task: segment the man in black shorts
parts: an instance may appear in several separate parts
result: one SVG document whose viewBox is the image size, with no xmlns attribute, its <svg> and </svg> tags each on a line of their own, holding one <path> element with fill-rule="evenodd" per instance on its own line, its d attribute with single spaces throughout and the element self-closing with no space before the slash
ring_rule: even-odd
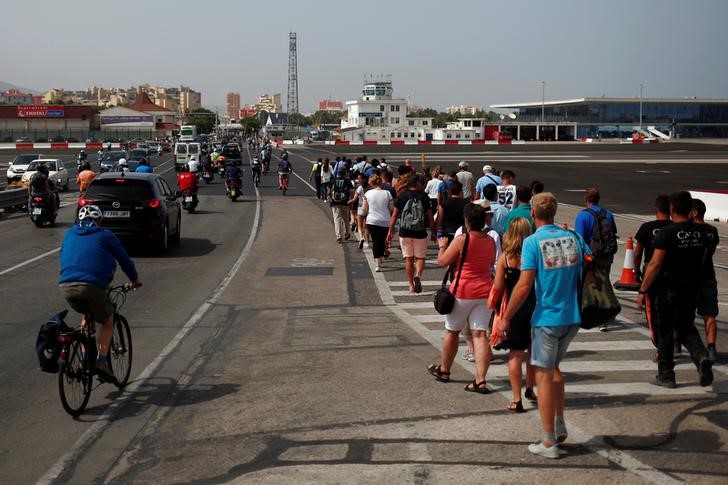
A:
<svg viewBox="0 0 728 485">
<path fill-rule="evenodd" d="M 697 303 L 697 312 L 704 320 L 707 347 L 709 356 L 712 362 L 716 363 L 717 357 L 716 345 L 717 335 L 718 296 L 716 275 L 713 261 L 713 257 L 719 241 L 718 231 L 715 226 L 705 223 L 704 218 L 706 207 L 704 202 L 699 199 L 693 199 L 693 222 L 702 226 L 709 245 L 704 261 L 703 277 L 698 288 Z"/>
<path fill-rule="evenodd" d="M 673 224 L 663 227 L 657 234 L 654 241 L 654 252 L 640 287 L 636 303 L 639 308 L 643 308 L 648 291 L 657 283 L 656 294 L 656 304 L 660 319 L 658 337 L 658 373 L 651 383 L 671 389 L 676 387 L 673 354 L 673 329 L 688 350 L 698 370 L 700 386 L 709 386 L 713 380 L 712 363 L 709 358 L 707 350 L 694 324 L 696 308 L 696 291 L 703 277 L 704 258 L 710 247 L 709 242 L 701 226 L 691 221 L 692 197 L 688 191 L 680 191 L 670 195 L 670 213 Z"/>
</svg>

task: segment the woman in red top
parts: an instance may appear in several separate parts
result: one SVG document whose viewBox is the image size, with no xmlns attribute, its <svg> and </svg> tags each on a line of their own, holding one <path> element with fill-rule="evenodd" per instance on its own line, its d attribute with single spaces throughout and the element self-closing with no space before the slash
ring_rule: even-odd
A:
<svg viewBox="0 0 728 485">
<path fill-rule="evenodd" d="M 487 300 L 493 284 L 492 271 L 496 256 L 496 248 L 494 239 L 481 230 L 485 225 L 487 209 L 480 205 L 469 203 L 463 211 L 466 233 L 457 237 L 448 245 L 447 237 L 438 238 L 438 263 L 442 268 L 455 264 L 455 274 L 450 277 L 452 281 L 450 290 L 456 298 L 455 304 L 451 313 L 446 315 L 444 336 L 440 364 L 428 366 L 429 372 L 439 381 L 448 382 L 452 363 L 458 350 L 460 332 L 468 322 L 472 333 L 475 354 L 476 376 L 472 383 L 466 386 L 464 390 L 485 394 L 489 392 L 486 386 L 486 375 L 491 355 L 486 335 L 492 311 L 488 308 Z M 466 244 L 467 250 L 456 288 L 459 267 Z"/>
</svg>

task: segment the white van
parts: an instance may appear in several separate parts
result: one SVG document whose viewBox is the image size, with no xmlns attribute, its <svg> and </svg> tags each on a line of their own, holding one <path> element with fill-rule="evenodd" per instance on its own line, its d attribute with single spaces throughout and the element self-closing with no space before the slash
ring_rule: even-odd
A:
<svg viewBox="0 0 728 485">
<path fill-rule="evenodd" d="M 178 142 L 175 146 L 174 154 L 175 168 L 178 171 L 184 165 L 188 163 L 192 156 L 195 156 L 198 162 L 200 161 L 200 155 L 201 147 L 199 143 L 191 142 L 190 143 L 184 142 Z"/>
</svg>

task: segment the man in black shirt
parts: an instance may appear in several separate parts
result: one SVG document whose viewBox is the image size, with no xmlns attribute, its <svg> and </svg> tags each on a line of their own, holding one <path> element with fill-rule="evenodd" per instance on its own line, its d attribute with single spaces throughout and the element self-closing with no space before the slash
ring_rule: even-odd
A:
<svg viewBox="0 0 728 485">
<path fill-rule="evenodd" d="M 655 201 L 655 220 L 642 224 L 635 235 L 634 261 L 634 272 L 639 280 L 642 274 L 642 257 L 644 254 L 644 269 L 648 265 L 654 250 L 654 241 L 656 236 L 660 229 L 672 223 L 670 219 L 670 203 L 668 195 L 659 195 Z M 658 339 L 659 317 L 655 304 L 657 286 L 653 285 L 648 291 L 645 301 L 645 313 L 653 344 L 658 348 Z"/>
<path fill-rule="evenodd" d="M 707 348 L 709 356 L 712 362 L 716 362 L 717 358 L 716 344 L 717 332 L 718 299 L 716 274 L 713 262 L 713 257 L 719 241 L 719 236 L 717 228 L 704 222 L 704 217 L 706 210 L 705 203 L 699 199 L 693 199 L 693 222 L 702 226 L 709 245 L 708 253 L 706 254 L 703 275 L 697 294 L 697 313 L 704 318 Z"/>
<path fill-rule="evenodd" d="M 700 386 L 709 386 L 713 380 L 712 364 L 707 351 L 694 324 L 696 308 L 696 289 L 702 280 L 705 255 L 709 250 L 709 244 L 702 227 L 689 219 L 692 209 L 692 198 L 689 192 L 681 191 L 670 195 L 670 213 L 673 223 L 660 229 L 654 240 L 654 251 L 638 293 L 637 306 L 643 308 L 648 290 L 656 284 L 656 304 L 660 319 L 658 333 L 658 375 L 652 380 L 653 384 L 669 388 L 676 388 L 673 355 L 673 328 L 688 351 L 698 370 Z"/>
</svg>

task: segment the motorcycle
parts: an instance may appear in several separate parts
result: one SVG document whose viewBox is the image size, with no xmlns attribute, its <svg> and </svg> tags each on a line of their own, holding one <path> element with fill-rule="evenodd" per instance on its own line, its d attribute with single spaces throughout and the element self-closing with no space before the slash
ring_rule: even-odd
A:
<svg viewBox="0 0 728 485">
<path fill-rule="evenodd" d="M 55 196 L 41 195 L 43 196 L 32 196 L 29 205 L 29 215 L 32 222 L 38 227 L 42 227 L 47 223 L 51 226 L 55 225 L 57 214 L 57 210 Z"/>
<path fill-rule="evenodd" d="M 194 212 L 199 202 L 195 191 L 191 190 L 186 190 L 182 192 L 182 206 L 184 210 L 191 214 Z"/>
<path fill-rule="evenodd" d="M 231 201 L 236 201 L 239 196 L 241 195 L 241 191 L 240 182 L 236 180 L 227 180 L 226 183 L 226 192 L 227 197 L 229 197 Z"/>
<path fill-rule="evenodd" d="M 212 182 L 214 175 L 213 170 L 211 165 L 202 170 L 202 178 L 206 184 L 208 184 Z"/>
<path fill-rule="evenodd" d="M 216 165 L 218 174 L 222 177 L 224 177 L 226 169 L 225 164 L 225 160 L 223 156 L 219 157 L 218 158 L 215 163 Z"/>
</svg>

